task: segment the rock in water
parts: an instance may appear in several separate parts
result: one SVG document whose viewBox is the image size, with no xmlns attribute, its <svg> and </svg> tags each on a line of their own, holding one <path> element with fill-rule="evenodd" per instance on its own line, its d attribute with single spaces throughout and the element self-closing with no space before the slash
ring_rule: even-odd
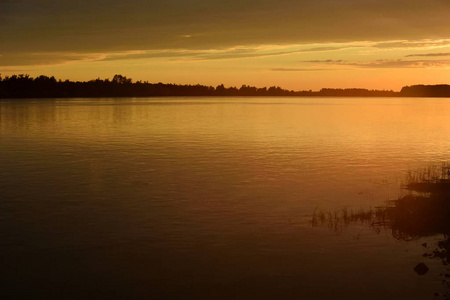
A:
<svg viewBox="0 0 450 300">
<path fill-rule="evenodd" d="M 414 268 L 414 271 L 419 275 L 424 275 L 428 272 L 429 268 L 423 263 L 421 263 L 417 264 Z"/>
</svg>

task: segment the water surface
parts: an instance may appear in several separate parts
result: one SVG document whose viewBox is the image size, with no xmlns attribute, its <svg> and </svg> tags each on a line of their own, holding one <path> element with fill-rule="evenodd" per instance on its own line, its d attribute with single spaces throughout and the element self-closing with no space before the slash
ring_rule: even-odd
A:
<svg viewBox="0 0 450 300">
<path fill-rule="evenodd" d="M 426 261 L 431 271 L 425 276 L 418 276 L 412 270 L 417 263 L 424 260 L 421 243 L 432 242 L 436 237 L 409 242 L 395 240 L 388 234 L 377 234 L 367 226 L 352 227 L 339 235 L 325 228 L 312 228 L 309 221 L 314 209 L 367 208 L 400 194 L 399 184 L 407 170 L 447 161 L 450 147 L 450 100 L 445 98 L 275 98 L 157 98 L 0 100 L 0 250 L 2 259 L 0 271 L 3 293 L 12 298 L 43 296 L 53 298 L 107 297 L 122 298 L 229 298 L 252 299 L 270 298 L 299 299 L 427 299 L 442 288 L 439 275 L 441 268 L 438 262 Z"/>
</svg>

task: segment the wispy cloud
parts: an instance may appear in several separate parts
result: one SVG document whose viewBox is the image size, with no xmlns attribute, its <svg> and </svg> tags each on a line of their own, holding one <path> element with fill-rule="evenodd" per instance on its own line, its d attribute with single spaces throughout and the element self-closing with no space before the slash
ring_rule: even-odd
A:
<svg viewBox="0 0 450 300">
<path fill-rule="evenodd" d="M 342 60 L 338 60 L 329 59 L 325 60 L 315 60 L 303 61 L 301 62 L 310 63 L 324 63 L 339 64 L 345 62 Z"/>
<path fill-rule="evenodd" d="M 306 45 L 288 45 L 284 47 L 268 45 L 260 45 L 262 46 L 246 47 L 237 47 L 221 49 L 193 50 L 179 50 L 175 49 L 171 50 L 155 50 L 141 51 L 134 53 L 114 53 L 108 54 L 101 60 L 119 60 L 153 58 L 165 58 L 170 60 L 183 61 L 208 60 L 244 59 L 247 58 L 258 58 L 289 55 L 305 53 L 337 51 L 361 46 L 348 45 L 336 46 L 313 47 Z"/>
<path fill-rule="evenodd" d="M 448 66 L 448 60 L 427 60 L 426 57 L 443 57 L 450 56 L 450 52 L 425 53 L 421 54 L 408 51 L 402 53 L 404 58 L 423 57 L 424 59 L 411 60 L 407 59 L 376 60 L 380 55 L 367 56 L 364 51 L 371 52 L 370 49 L 384 49 L 395 52 L 396 47 L 412 48 L 424 50 L 424 47 L 433 47 L 442 48 L 450 46 L 450 40 L 420 40 L 412 41 L 363 42 L 336 43 L 320 44 L 314 43 L 306 44 L 262 45 L 238 46 L 225 48 L 197 49 L 135 50 L 97 53 L 57 52 L 13 53 L 0 53 L 0 66 L 28 66 L 53 65 L 94 62 L 144 60 L 154 60 L 160 62 L 188 62 L 222 60 L 259 59 L 268 57 L 287 56 L 292 55 L 292 60 L 299 60 L 295 56 L 303 55 L 311 60 L 305 60 L 300 62 L 314 65 L 306 68 L 273 68 L 272 71 L 288 71 L 329 70 L 323 65 L 346 66 L 361 68 L 439 68 Z M 323 57 L 327 55 L 331 59 L 313 59 Z M 362 52 L 365 57 L 364 61 L 360 61 Z"/>
<path fill-rule="evenodd" d="M 89 62 L 101 60 L 105 57 L 103 53 L 79 53 L 57 52 L 42 52 L 40 53 L 10 53 L 0 56 L 0 66 L 4 67 L 11 66 L 27 66 L 34 65 L 32 66 L 53 65 L 57 65 L 70 63 L 77 62 Z"/>
<path fill-rule="evenodd" d="M 407 57 L 441 57 L 450 56 L 450 53 L 426 53 L 424 54 L 411 54 L 404 56 Z"/>
<path fill-rule="evenodd" d="M 379 60 L 364 62 L 355 62 L 339 60 L 333 60 L 329 59 L 326 60 L 302 61 L 302 63 L 312 63 L 316 65 L 322 65 L 345 66 L 349 66 L 359 68 L 435 68 L 450 67 L 450 60 L 400 60 L 402 59 L 394 60 Z"/>
<path fill-rule="evenodd" d="M 373 48 L 384 49 L 397 49 L 402 48 L 400 49 L 411 48 L 415 49 L 418 48 L 435 48 L 442 47 L 450 45 L 450 40 L 448 39 L 442 39 L 438 40 L 424 40 L 402 41 L 394 41 L 382 42 L 376 43 L 372 45 Z"/>
<path fill-rule="evenodd" d="M 366 63 L 366 62 L 345 63 L 345 65 L 358 67 L 365 68 L 437 68 L 446 67 L 450 66 L 450 60 L 398 60 L 382 60 L 371 62 Z"/>
<path fill-rule="evenodd" d="M 272 68 L 271 71 L 282 72 L 301 72 L 318 71 L 325 71 L 334 70 L 330 68 Z"/>
</svg>

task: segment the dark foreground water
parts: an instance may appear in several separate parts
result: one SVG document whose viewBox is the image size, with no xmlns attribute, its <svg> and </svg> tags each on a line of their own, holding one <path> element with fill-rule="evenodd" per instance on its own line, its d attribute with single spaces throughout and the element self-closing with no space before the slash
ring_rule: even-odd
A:
<svg viewBox="0 0 450 300">
<path fill-rule="evenodd" d="M 42 298 L 201 299 L 434 299 L 434 292 L 444 292 L 446 287 L 441 284 L 443 267 L 440 262 L 422 257 L 424 242 L 431 244 L 441 237 L 434 235 L 410 241 L 395 239 L 388 231 L 377 233 L 368 225 L 355 225 L 336 233 L 325 226 L 312 227 L 310 221 L 314 209 L 369 208 L 400 194 L 399 183 L 408 170 L 448 161 L 450 153 L 450 99 L 366 98 L 197 98 L 125 99 L 21 100 L 0 100 L 0 299 Z M 420 262 L 425 262 L 431 270 L 421 277 L 412 270 Z"/>
</svg>

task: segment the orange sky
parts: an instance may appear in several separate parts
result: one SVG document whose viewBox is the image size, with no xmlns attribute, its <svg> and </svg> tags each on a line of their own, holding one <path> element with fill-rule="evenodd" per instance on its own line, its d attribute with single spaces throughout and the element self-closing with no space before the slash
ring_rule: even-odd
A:
<svg viewBox="0 0 450 300">
<path fill-rule="evenodd" d="M 225 1 L 181 0 L 125 1 L 111 0 L 84 1 L 66 0 L 0 0 L 0 72 L 3 76 L 24 73 L 36 76 L 43 74 L 61 79 L 86 80 L 97 78 L 111 78 L 118 73 L 134 79 L 152 82 L 237 86 L 244 84 L 259 86 L 277 85 L 294 90 L 315 90 L 325 87 L 355 87 L 399 90 L 403 85 L 450 83 L 450 17 L 450 4 L 444 0 L 417 1 L 375 0 L 344 0 L 340 1 L 322 0 L 309 1 L 279 0 L 231 0 Z"/>
</svg>

